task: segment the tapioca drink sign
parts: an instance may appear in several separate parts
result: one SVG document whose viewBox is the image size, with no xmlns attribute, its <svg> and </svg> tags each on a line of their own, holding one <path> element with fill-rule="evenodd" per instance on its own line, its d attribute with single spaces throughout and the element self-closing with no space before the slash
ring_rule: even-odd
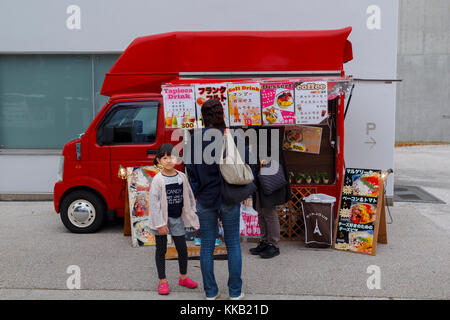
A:
<svg viewBox="0 0 450 320">
<path fill-rule="evenodd" d="M 164 106 L 165 122 L 166 128 L 183 128 L 190 129 L 196 127 L 196 118 L 195 101 L 194 86 L 163 86 L 162 91 Z"/>
</svg>

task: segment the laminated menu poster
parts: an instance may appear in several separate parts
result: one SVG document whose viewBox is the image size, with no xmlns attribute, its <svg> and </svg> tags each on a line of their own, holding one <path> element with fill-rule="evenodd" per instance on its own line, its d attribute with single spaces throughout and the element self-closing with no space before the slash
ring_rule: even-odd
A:
<svg viewBox="0 0 450 320">
<path fill-rule="evenodd" d="M 162 92 L 164 104 L 164 111 L 166 128 L 183 128 L 190 129 L 196 127 L 196 114 L 195 105 L 194 86 L 162 86 Z"/>
<path fill-rule="evenodd" d="M 154 166 L 147 166 L 143 167 L 127 167 L 127 179 L 129 212 L 131 229 L 132 242 L 132 246 L 136 247 L 155 244 L 155 236 L 150 233 L 150 229 L 148 224 L 149 214 L 149 192 L 151 183 L 154 176 L 160 171 Z"/>
<path fill-rule="evenodd" d="M 321 145 L 322 133 L 322 128 L 318 127 L 295 125 L 285 126 L 283 145 L 283 150 L 310 153 L 319 154 Z"/>
<path fill-rule="evenodd" d="M 221 83 L 217 84 L 209 84 L 195 85 L 195 91 L 197 119 L 197 127 L 204 127 L 203 121 L 201 117 L 201 108 L 204 103 L 208 100 L 213 99 L 219 99 L 223 105 L 225 125 L 229 127 L 228 97 L 227 90 L 227 83 Z"/>
<path fill-rule="evenodd" d="M 327 81 L 306 81 L 304 82 L 295 82 L 294 86 L 295 90 L 295 110 L 296 124 L 325 124 L 328 117 L 328 104 Z"/>
<path fill-rule="evenodd" d="M 229 113 L 230 121 L 230 126 L 240 126 L 261 125 L 261 108 L 260 83 L 244 83 L 242 84 L 228 84 Z"/>
<path fill-rule="evenodd" d="M 358 169 L 346 168 L 345 173 L 336 225 L 335 240 L 334 249 L 361 253 L 375 255 L 381 209 L 383 205 L 383 185 L 381 177 L 381 170 Z"/>
<path fill-rule="evenodd" d="M 262 114 L 263 125 L 280 125 L 295 124 L 294 103 L 294 97 L 293 82 L 263 82 L 261 86 Z"/>
</svg>

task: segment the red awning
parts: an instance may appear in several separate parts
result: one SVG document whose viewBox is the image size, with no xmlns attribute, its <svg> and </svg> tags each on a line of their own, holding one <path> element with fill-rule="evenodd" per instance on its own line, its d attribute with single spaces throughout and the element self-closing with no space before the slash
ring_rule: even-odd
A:
<svg viewBox="0 0 450 320">
<path fill-rule="evenodd" d="M 343 29 L 333 30 L 301 31 L 215 31 L 193 32 L 174 32 L 141 37 L 134 40 L 124 52 L 106 75 L 102 88 L 101 94 L 108 96 L 119 93 L 144 92 L 160 92 L 161 84 L 178 78 L 179 73 L 222 72 L 243 72 L 322 71 L 343 71 L 343 64 L 353 59 L 351 42 L 347 40 L 352 28 L 348 27 Z"/>
</svg>

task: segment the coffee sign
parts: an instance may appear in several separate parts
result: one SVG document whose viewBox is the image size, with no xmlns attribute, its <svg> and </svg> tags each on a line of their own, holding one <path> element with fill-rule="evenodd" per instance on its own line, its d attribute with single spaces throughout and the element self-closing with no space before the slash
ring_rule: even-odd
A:
<svg viewBox="0 0 450 320">
<path fill-rule="evenodd" d="M 294 86 L 295 98 L 295 114 L 296 124 L 317 124 L 326 123 L 328 116 L 328 102 L 327 81 L 305 81 L 303 82 L 296 82 Z"/>
</svg>

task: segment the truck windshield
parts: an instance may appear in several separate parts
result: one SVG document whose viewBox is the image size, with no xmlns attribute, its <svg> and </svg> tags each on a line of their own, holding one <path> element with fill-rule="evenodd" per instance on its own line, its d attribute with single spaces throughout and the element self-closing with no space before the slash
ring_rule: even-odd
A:
<svg viewBox="0 0 450 320">
<path fill-rule="evenodd" d="M 155 142 L 156 139 L 157 129 L 158 103 L 156 102 L 141 104 L 143 103 L 120 105 L 114 106 L 111 111 L 106 117 L 104 122 L 98 130 L 97 141 L 101 140 L 103 144 L 111 145 L 112 144 L 147 144 Z"/>
</svg>

